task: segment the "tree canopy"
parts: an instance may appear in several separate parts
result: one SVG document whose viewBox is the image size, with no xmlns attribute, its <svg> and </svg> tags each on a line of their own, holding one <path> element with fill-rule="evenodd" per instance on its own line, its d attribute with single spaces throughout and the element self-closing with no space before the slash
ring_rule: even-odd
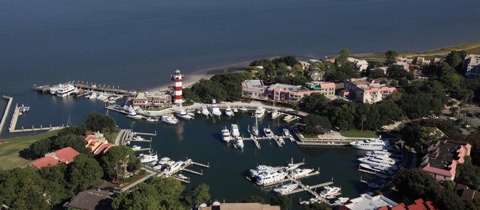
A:
<svg viewBox="0 0 480 210">
<path fill-rule="evenodd" d="M 111 117 L 106 115 L 94 112 L 90 113 L 84 123 L 84 125 L 88 130 L 95 131 L 99 131 L 103 133 L 105 133 L 110 132 L 115 130 L 116 124 L 115 120 Z"/>
<path fill-rule="evenodd" d="M 106 177 L 112 180 L 122 177 L 124 170 L 132 172 L 137 170 L 141 168 L 140 160 L 135 156 L 134 152 L 130 147 L 126 146 L 115 146 L 108 150 L 100 159 L 100 164 L 104 171 Z M 125 164 L 127 168 L 122 168 Z M 119 170 L 121 167 L 123 170 Z"/>
</svg>

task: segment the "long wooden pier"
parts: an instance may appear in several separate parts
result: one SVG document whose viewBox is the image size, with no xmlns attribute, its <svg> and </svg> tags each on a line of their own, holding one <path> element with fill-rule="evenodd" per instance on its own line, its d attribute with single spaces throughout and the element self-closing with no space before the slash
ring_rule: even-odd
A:
<svg viewBox="0 0 480 210">
<path fill-rule="evenodd" d="M 70 81 L 62 83 L 65 84 L 71 84 L 77 88 L 79 89 L 96 91 L 101 92 L 105 92 L 119 94 L 126 96 L 133 96 L 137 95 L 137 92 L 135 91 L 120 89 L 118 85 L 116 89 L 114 85 L 98 84 L 92 82 L 76 81 Z M 34 85 L 33 88 L 34 90 L 45 93 L 45 92 L 49 92 L 49 91 L 51 87 L 50 85 L 44 85 L 38 86 Z"/>
<path fill-rule="evenodd" d="M 13 102 L 13 97 L 5 96 L 4 94 L 3 99 L 8 100 L 7 105 L 4 111 L 2 118 L 0 122 L 0 135 L 2 131 L 5 124 L 6 120 L 7 119 L 10 108 Z"/>
</svg>

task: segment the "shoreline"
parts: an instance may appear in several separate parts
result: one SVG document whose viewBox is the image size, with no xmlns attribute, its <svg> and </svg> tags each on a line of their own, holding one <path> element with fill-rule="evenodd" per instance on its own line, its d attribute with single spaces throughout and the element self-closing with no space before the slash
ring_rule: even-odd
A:
<svg viewBox="0 0 480 210">
<path fill-rule="evenodd" d="M 242 71 L 249 67 L 249 64 L 253 61 L 257 59 L 273 59 L 282 56 L 280 55 L 276 56 L 272 56 L 257 58 L 253 60 L 247 61 L 243 61 L 231 64 L 207 68 L 196 71 L 190 73 L 184 74 L 185 78 L 183 84 L 184 88 L 190 88 L 194 84 L 202 79 L 209 79 L 215 75 L 215 74 L 222 73 L 226 70 L 230 72 Z M 407 56 L 437 55 L 444 55 L 453 50 L 463 50 L 480 49 L 480 41 L 476 41 L 455 45 L 435 48 L 433 49 L 421 50 L 416 52 L 408 51 L 403 52 L 399 52 L 400 55 Z M 370 52 L 361 52 L 357 53 L 352 53 L 352 56 L 358 57 L 366 59 L 370 58 L 374 58 L 379 56 L 383 57 L 383 54 L 381 54 Z M 164 91 L 169 89 L 167 88 L 173 84 L 169 83 L 164 85 L 144 89 L 147 92 Z M 298 60 L 313 59 L 309 56 L 295 56 Z M 334 57 L 336 56 L 330 55 L 327 57 Z M 319 58 L 313 58 L 316 59 L 321 59 Z"/>
</svg>

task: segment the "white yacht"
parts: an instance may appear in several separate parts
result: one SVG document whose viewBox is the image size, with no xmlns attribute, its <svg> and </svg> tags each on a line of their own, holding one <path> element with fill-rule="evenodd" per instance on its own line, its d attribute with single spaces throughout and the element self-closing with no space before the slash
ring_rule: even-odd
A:
<svg viewBox="0 0 480 210">
<path fill-rule="evenodd" d="M 241 137 L 237 137 L 235 138 L 234 147 L 238 149 L 243 149 L 244 147 L 243 138 Z"/>
<path fill-rule="evenodd" d="M 290 173 L 290 175 L 294 178 L 300 178 L 305 176 L 311 173 L 312 172 L 314 172 L 314 169 L 303 169 L 297 168 L 293 170 Z"/>
<path fill-rule="evenodd" d="M 254 115 L 256 119 L 257 118 L 258 119 L 263 117 L 265 114 L 266 110 L 261 106 L 257 108 Z"/>
<path fill-rule="evenodd" d="M 293 142 L 295 141 L 294 137 L 291 135 L 288 128 L 283 128 L 283 135 L 285 138 L 289 138 L 290 141 Z"/>
<path fill-rule="evenodd" d="M 239 129 L 237 124 L 232 124 L 231 127 L 231 133 L 232 137 L 233 137 L 235 138 L 240 136 L 240 134 Z"/>
<path fill-rule="evenodd" d="M 370 157 L 361 157 L 363 158 L 358 158 L 358 160 L 365 163 L 369 163 L 371 162 L 376 163 L 380 163 L 392 165 L 395 164 L 395 160 L 392 159 L 387 157 L 387 158 Z"/>
<path fill-rule="evenodd" d="M 384 149 L 386 145 L 385 141 L 381 140 L 380 137 L 378 138 L 373 138 L 365 140 L 359 141 L 355 141 L 350 143 L 351 146 L 358 149 L 367 150 L 384 150 Z"/>
<path fill-rule="evenodd" d="M 168 165 L 164 172 L 168 175 L 171 175 L 179 170 L 182 166 L 184 162 L 182 161 L 178 161 L 170 165 Z"/>
<path fill-rule="evenodd" d="M 55 95 L 56 95 L 57 92 L 61 85 L 62 84 L 58 84 L 58 85 L 53 86 L 49 88 L 50 94 Z"/>
<path fill-rule="evenodd" d="M 181 119 L 188 120 L 194 119 L 193 118 L 193 116 L 189 114 L 188 113 L 185 109 L 181 108 L 183 109 L 181 109 L 177 112 L 174 114 Z"/>
<path fill-rule="evenodd" d="M 288 193 L 296 189 L 297 187 L 298 189 L 298 184 L 294 183 L 290 183 L 288 184 L 282 185 L 273 189 L 273 191 L 278 192 L 276 193 L 284 194 Z"/>
<path fill-rule="evenodd" d="M 223 141 L 227 142 L 228 143 L 232 138 L 229 130 L 225 127 L 221 132 L 222 132 L 222 137 Z"/>
<path fill-rule="evenodd" d="M 232 110 L 230 106 L 227 106 L 225 112 L 226 115 L 229 116 L 234 116 L 234 112 Z"/>
<path fill-rule="evenodd" d="M 133 151 L 137 151 L 141 149 L 141 146 L 133 145 L 132 148 Z"/>
<path fill-rule="evenodd" d="M 391 156 L 391 153 L 386 150 L 376 150 L 372 151 L 369 151 L 365 154 L 368 156 L 380 155 Z"/>
<path fill-rule="evenodd" d="M 146 140 L 142 137 L 137 135 L 134 135 L 132 138 L 132 140 L 137 140 L 141 141 Z"/>
<path fill-rule="evenodd" d="M 237 108 L 233 108 L 233 112 L 236 113 L 238 112 L 238 109 Z"/>
<path fill-rule="evenodd" d="M 263 129 L 264 131 L 265 136 L 269 138 L 273 138 L 274 136 L 274 135 L 271 129 L 269 128 L 265 128 Z"/>
<path fill-rule="evenodd" d="M 139 158 L 141 163 L 150 163 L 156 161 L 158 161 L 158 155 L 154 154 L 150 153 L 152 154 L 140 154 Z"/>
<path fill-rule="evenodd" d="M 331 187 L 326 185 L 319 195 L 323 198 L 331 199 L 340 194 L 341 188 L 339 187 L 334 187 L 336 186 Z"/>
<path fill-rule="evenodd" d="M 266 185 L 283 180 L 286 176 L 287 174 L 283 172 L 273 172 L 271 173 L 263 173 L 258 175 L 257 177 L 256 184 L 259 185 Z"/>
<path fill-rule="evenodd" d="M 141 115 L 137 114 L 135 110 L 134 111 L 133 107 L 130 106 L 129 109 L 129 115 L 128 113 L 127 117 L 135 119 L 142 119 L 143 117 Z"/>
<path fill-rule="evenodd" d="M 274 167 L 265 165 L 259 165 L 254 169 L 250 169 L 249 172 L 250 177 L 255 178 L 259 175 L 262 174 L 268 173 L 272 173 L 277 172 L 281 170 L 282 169 L 278 167 Z"/>
<path fill-rule="evenodd" d="M 57 88 L 56 95 L 60 97 L 64 97 L 68 96 L 73 93 L 76 89 L 73 85 L 69 84 L 63 84 L 65 85 L 61 85 L 58 89 Z"/>
<path fill-rule="evenodd" d="M 334 203 L 334 205 L 342 205 L 346 203 L 349 199 L 348 197 L 339 197 Z"/>
<path fill-rule="evenodd" d="M 275 110 L 270 114 L 272 115 L 271 118 L 274 119 L 279 118 L 277 117 L 281 116 L 281 112 L 277 111 L 279 110 Z"/>
<path fill-rule="evenodd" d="M 239 109 L 244 112 L 249 110 L 245 107 L 243 106 Z"/>
<path fill-rule="evenodd" d="M 210 111 L 208 110 L 206 105 L 202 105 L 201 108 L 201 114 L 205 116 L 207 116 L 211 115 Z"/>
<path fill-rule="evenodd" d="M 173 125 L 174 125 L 178 124 L 178 120 L 175 116 L 171 115 L 164 115 L 161 117 L 161 121 L 168 124 Z"/>
<path fill-rule="evenodd" d="M 211 108 L 211 112 L 213 115 L 219 117 L 217 116 L 221 116 L 222 113 L 221 113 L 220 109 L 219 109 L 215 99 L 213 99 L 212 102 Z"/>
<path fill-rule="evenodd" d="M 279 140 L 280 144 L 285 144 L 285 142 L 283 138 L 282 137 L 278 137 L 278 142 Z"/>
</svg>

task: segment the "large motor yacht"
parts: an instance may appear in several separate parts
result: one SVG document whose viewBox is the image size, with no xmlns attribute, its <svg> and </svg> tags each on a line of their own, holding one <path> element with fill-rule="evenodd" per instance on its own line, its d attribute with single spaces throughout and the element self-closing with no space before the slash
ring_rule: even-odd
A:
<svg viewBox="0 0 480 210">
<path fill-rule="evenodd" d="M 217 104 L 216 105 L 216 101 L 217 100 L 213 99 L 211 107 L 211 113 L 215 116 L 221 116 L 222 113 L 221 112 Z"/>
<path fill-rule="evenodd" d="M 254 115 L 257 119 L 262 118 L 265 114 L 266 110 L 261 106 L 257 108 Z"/>
<path fill-rule="evenodd" d="M 175 116 L 171 115 L 165 115 L 161 117 L 161 121 L 168 124 L 173 125 L 174 125 L 178 124 L 178 120 Z"/>
<path fill-rule="evenodd" d="M 57 96 L 61 97 L 65 97 L 71 95 L 76 89 L 73 85 L 69 84 L 65 84 L 63 85 L 62 85 L 57 89 L 56 94 Z"/>
<path fill-rule="evenodd" d="M 225 127 L 221 132 L 222 132 L 222 137 L 223 141 L 227 142 L 228 143 L 232 138 L 232 137 L 229 130 Z"/>
<path fill-rule="evenodd" d="M 387 144 L 386 141 L 381 140 L 380 137 L 378 138 L 373 138 L 365 140 L 359 141 L 355 141 L 350 143 L 351 146 L 358 149 L 367 150 L 384 150 Z"/>
</svg>

